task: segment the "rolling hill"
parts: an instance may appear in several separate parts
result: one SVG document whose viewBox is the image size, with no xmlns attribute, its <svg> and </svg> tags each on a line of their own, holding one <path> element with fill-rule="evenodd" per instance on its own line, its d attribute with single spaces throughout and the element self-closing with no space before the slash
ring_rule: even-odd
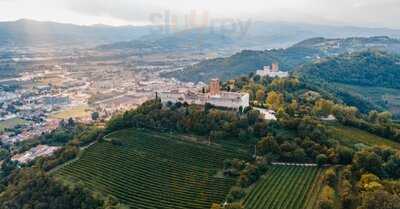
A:
<svg viewBox="0 0 400 209">
<path fill-rule="evenodd" d="M 354 38 L 356 37 L 342 39 L 338 38 L 334 39 L 320 38 L 314 38 L 305 40 L 294 45 L 293 47 L 305 48 L 316 49 L 324 53 L 328 56 L 340 55 L 340 54 L 352 52 L 363 51 L 367 49 L 371 49 L 390 52 L 393 53 L 400 53 L 400 40 L 398 39 L 391 38 L 387 36 L 377 36 L 375 37 L 371 37 L 367 38 L 363 37 Z"/>
<path fill-rule="evenodd" d="M 111 195 L 132 208 L 159 208 L 206 209 L 210 208 L 212 203 L 219 203 L 223 201 L 230 188 L 235 183 L 234 178 L 217 175 L 218 170 L 222 169 L 222 164 L 225 158 L 246 158 L 246 154 L 224 147 L 211 147 L 206 145 L 192 143 L 175 136 L 131 129 L 116 132 L 106 137 L 112 141 L 104 141 L 97 144 L 85 151 L 80 159 L 56 172 L 55 176 L 67 182 L 77 184 L 81 183 L 87 188 L 106 195 Z"/>
<path fill-rule="evenodd" d="M 389 110 L 397 116 L 400 114 L 400 60 L 399 56 L 385 52 L 374 50 L 368 50 L 368 51 L 345 54 L 338 56 L 319 60 L 313 63 L 305 64 L 297 69 L 296 73 L 309 83 L 320 87 L 326 89 L 341 99 L 346 103 L 357 107 L 363 112 L 367 112 L 372 109 L 385 110 Z"/>
<path fill-rule="evenodd" d="M 371 48 L 385 50 L 392 52 L 400 53 L 400 40 L 387 37 L 371 37 L 369 38 L 328 39 L 320 38 L 315 38 L 303 41 L 286 49 L 279 49 L 260 51 L 246 50 L 229 57 L 206 60 L 182 70 L 164 74 L 163 75 L 167 77 L 174 77 L 180 80 L 187 81 L 201 81 L 205 82 L 212 78 L 217 77 L 222 80 L 226 80 L 243 75 L 247 75 L 261 68 L 265 65 L 269 65 L 273 62 L 278 62 L 282 70 L 291 71 L 300 65 L 323 58 L 336 55 L 339 53 L 347 53 L 367 50 Z"/>
<path fill-rule="evenodd" d="M 370 50 L 367 51 L 341 55 L 337 57 L 332 57 L 319 60 L 313 63 L 302 66 L 300 70 L 297 71 L 308 78 L 319 79 L 330 82 L 340 83 L 354 85 L 374 87 L 400 88 L 400 57 L 380 51 Z"/>
<path fill-rule="evenodd" d="M 206 49 L 209 50 L 213 50 L 221 48 L 230 47 L 234 45 L 234 41 L 231 37 L 227 36 L 222 33 L 211 33 L 206 30 L 196 29 L 198 30 L 190 30 L 169 34 L 142 37 L 140 40 L 135 40 L 102 45 L 97 47 L 98 49 L 103 50 L 153 50 L 158 52 L 161 51 L 185 51 L 202 50 Z"/>
</svg>

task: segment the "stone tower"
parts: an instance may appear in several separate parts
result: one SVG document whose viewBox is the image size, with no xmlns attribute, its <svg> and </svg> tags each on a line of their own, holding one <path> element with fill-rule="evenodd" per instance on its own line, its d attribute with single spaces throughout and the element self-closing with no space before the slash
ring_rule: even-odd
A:
<svg viewBox="0 0 400 209">
<path fill-rule="evenodd" d="M 272 63 L 272 67 L 271 71 L 274 72 L 278 72 L 279 70 L 279 65 L 276 63 Z"/>
<path fill-rule="evenodd" d="M 219 79 L 212 79 L 210 82 L 210 95 L 213 96 L 219 96 L 220 94 L 220 83 Z"/>
</svg>

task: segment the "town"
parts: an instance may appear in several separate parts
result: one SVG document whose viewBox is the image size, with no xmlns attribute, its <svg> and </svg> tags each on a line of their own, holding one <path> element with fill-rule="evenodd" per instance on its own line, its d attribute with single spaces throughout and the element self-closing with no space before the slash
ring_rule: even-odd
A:
<svg viewBox="0 0 400 209">
<path fill-rule="evenodd" d="M 91 123 L 95 120 L 100 121 L 107 121 L 113 114 L 137 107 L 147 100 L 155 98 L 156 92 L 177 90 L 182 91 L 199 91 L 207 85 L 203 83 L 185 83 L 172 79 L 161 78 L 159 73 L 179 69 L 197 61 L 198 55 L 194 56 L 190 55 L 185 56 L 179 55 L 165 57 L 161 55 L 154 54 L 132 58 L 127 60 L 119 59 L 115 60 L 89 61 L 81 61 L 81 55 L 72 56 L 68 61 L 58 60 L 67 55 L 58 54 L 57 59 L 46 54 L 38 54 L 39 58 L 16 58 L 12 60 L 24 69 L 15 75 L 0 79 L 0 135 L 1 143 L 12 146 L 17 143 L 35 138 L 56 129 L 62 121 L 73 120 L 82 123 Z M 0 66 L 10 66 L 10 58 L 0 59 Z"/>
<path fill-rule="evenodd" d="M 217 106 L 235 109 L 245 108 L 249 106 L 249 94 L 245 93 L 221 91 L 219 79 L 211 79 L 209 88 L 205 83 L 180 82 L 174 79 L 161 78 L 160 73 L 181 69 L 195 62 L 194 57 L 171 56 L 167 59 L 161 56 L 152 55 L 140 60 L 125 61 L 57 62 L 34 62 L 27 65 L 28 69 L 13 77 L 0 80 L 0 135 L 1 143 L 11 145 L 37 137 L 50 132 L 58 127 L 61 122 L 71 119 L 81 123 L 91 123 L 95 121 L 107 121 L 112 115 L 129 109 L 133 109 L 146 101 L 159 96 L 163 103 L 184 103 L 202 105 L 209 104 Z M 260 76 L 279 77 L 284 77 L 288 76 L 287 72 L 279 71 L 278 64 L 272 63 L 272 69 L 268 66 L 262 71 L 255 72 Z M 267 118 L 276 119 L 273 111 L 260 110 Z M 58 150 L 52 147 L 47 147 L 51 151 Z"/>
</svg>

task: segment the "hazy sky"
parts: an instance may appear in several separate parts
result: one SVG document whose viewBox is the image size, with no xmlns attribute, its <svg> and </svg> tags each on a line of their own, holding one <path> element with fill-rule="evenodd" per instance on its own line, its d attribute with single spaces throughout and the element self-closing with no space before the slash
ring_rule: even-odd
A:
<svg viewBox="0 0 400 209">
<path fill-rule="evenodd" d="M 46 21 L 54 21 L 78 24 L 105 24 L 114 25 L 135 24 L 148 24 L 164 18 L 166 10 L 180 21 L 193 11 L 197 12 L 199 18 L 204 17 L 205 11 L 211 19 L 225 18 L 234 19 L 251 20 L 303 22 L 322 24 L 340 24 L 360 26 L 400 28 L 400 0 L 240 0 L 124 0 L 0 0 L 0 21 L 13 20 L 24 18 Z"/>
</svg>

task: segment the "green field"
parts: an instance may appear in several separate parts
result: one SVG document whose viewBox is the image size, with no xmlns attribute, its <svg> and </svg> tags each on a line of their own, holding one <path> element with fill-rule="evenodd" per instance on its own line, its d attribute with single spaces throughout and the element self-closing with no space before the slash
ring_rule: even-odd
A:
<svg viewBox="0 0 400 209">
<path fill-rule="evenodd" d="M 0 132 L 5 130 L 6 129 L 14 128 L 15 126 L 20 125 L 29 125 L 30 123 L 31 122 L 22 119 L 16 118 L 12 118 L 14 119 L 11 119 L 3 121 L 0 122 Z"/>
<path fill-rule="evenodd" d="M 342 125 L 339 125 L 335 126 L 330 126 L 328 130 L 331 136 L 337 140 L 341 143 L 347 146 L 353 146 L 353 145 L 358 143 L 362 143 L 369 146 L 379 145 L 380 146 L 388 146 L 393 148 L 400 149 L 400 144 L 385 138 L 380 137 L 365 131 L 356 128 L 341 126 Z"/>
<path fill-rule="evenodd" d="M 259 209 L 263 208 L 268 209 L 293 209 L 314 208 L 316 199 L 315 196 L 318 195 L 319 187 L 319 180 L 322 169 L 315 167 L 284 166 L 283 166 L 271 166 L 266 175 L 246 197 L 242 202 L 246 209 Z"/>
<path fill-rule="evenodd" d="M 236 179 L 222 177 L 216 173 L 222 168 L 224 158 L 243 158 L 247 156 L 231 148 L 224 148 L 193 143 L 171 137 L 167 135 L 135 130 L 125 130 L 111 134 L 106 138 L 118 140 L 121 144 L 103 141 L 85 150 L 80 159 L 57 171 L 54 175 L 68 183 L 79 183 L 94 191 L 113 196 L 132 208 L 144 209 L 149 208 L 194 209 L 201 208 L 208 209 L 214 202 L 219 203 L 223 201 Z"/>
</svg>

